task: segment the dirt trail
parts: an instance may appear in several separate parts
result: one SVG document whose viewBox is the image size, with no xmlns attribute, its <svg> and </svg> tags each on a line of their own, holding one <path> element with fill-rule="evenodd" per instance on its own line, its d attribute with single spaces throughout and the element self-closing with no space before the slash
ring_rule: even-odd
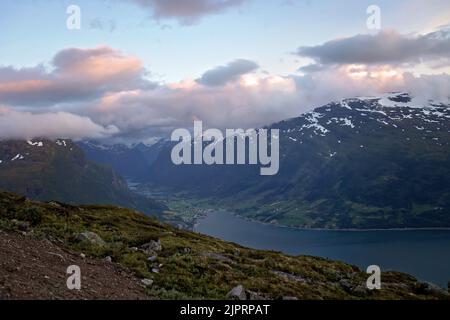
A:
<svg viewBox="0 0 450 320">
<path fill-rule="evenodd" d="M 149 299 L 139 280 L 113 263 L 81 257 L 81 256 L 57 245 L 47 240 L 38 240 L 32 237 L 14 233 L 7 233 L 0 230 L 0 299 L 63 299 L 68 300 L 75 299 L 79 300 L 90 299 L 137 300 Z M 66 283 L 69 276 L 66 272 L 69 265 L 78 265 L 81 270 L 81 290 L 68 290 Z"/>
</svg>

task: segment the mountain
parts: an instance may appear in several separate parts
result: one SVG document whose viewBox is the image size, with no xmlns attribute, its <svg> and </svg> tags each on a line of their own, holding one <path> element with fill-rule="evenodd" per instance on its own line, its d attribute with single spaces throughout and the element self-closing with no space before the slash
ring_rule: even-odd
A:
<svg viewBox="0 0 450 320">
<path fill-rule="evenodd" d="M 382 290 L 367 290 L 366 282 L 369 275 L 355 266 L 340 262 L 307 256 L 289 256 L 277 252 L 249 249 L 217 239 L 175 228 L 132 210 L 109 206 L 77 206 L 60 203 L 40 203 L 9 193 L 0 192 L 0 286 L 0 297 L 8 299 L 143 299 L 146 295 L 153 299 L 240 299 L 244 300 L 303 299 L 392 300 L 437 299 L 448 300 L 450 295 L 447 291 L 434 285 L 420 282 L 410 275 L 391 271 L 381 273 Z M 69 262 L 81 267 L 83 273 L 82 290 L 66 290 L 66 272 Z M 130 271 L 135 278 L 129 276 Z"/>
<path fill-rule="evenodd" d="M 107 164 L 113 167 L 113 169 L 128 179 L 135 181 L 142 181 L 149 177 L 149 168 L 159 155 L 160 149 L 163 145 L 162 140 L 152 145 L 148 145 L 141 143 L 135 145 L 129 146 L 123 144 L 107 145 L 92 141 L 83 141 L 77 144 L 84 152 L 89 160 L 102 164 Z"/>
<path fill-rule="evenodd" d="M 175 191 L 188 191 L 199 197 L 210 199 L 213 204 L 227 207 L 244 216 L 264 222 L 297 227 L 316 228 L 417 228 L 450 227 L 450 105 L 432 102 L 422 103 L 405 93 L 394 93 L 378 97 L 354 98 L 330 103 L 298 117 L 274 124 L 268 128 L 280 129 L 280 170 L 277 176 L 259 176 L 259 166 L 174 166 L 170 158 L 171 145 L 167 145 L 153 165 L 151 173 L 151 182 Z"/>
<path fill-rule="evenodd" d="M 150 199 L 132 193 L 128 188 L 124 179 L 108 166 L 99 165 L 87 160 L 82 150 L 73 141 L 60 139 L 55 141 L 42 139 L 31 141 L 0 141 L 0 189 L 10 191 L 25 195 L 33 199 L 47 201 L 57 201 L 81 204 L 91 203 L 104 204 L 114 204 L 141 210 L 150 214 L 164 210 L 163 206 Z"/>
</svg>

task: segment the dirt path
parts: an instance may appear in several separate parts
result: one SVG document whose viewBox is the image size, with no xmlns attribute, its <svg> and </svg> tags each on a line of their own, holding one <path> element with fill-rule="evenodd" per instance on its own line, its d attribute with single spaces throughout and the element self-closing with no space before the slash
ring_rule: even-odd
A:
<svg viewBox="0 0 450 320">
<path fill-rule="evenodd" d="M 135 300 L 149 299 L 141 285 L 139 280 L 113 263 L 85 258 L 66 249 L 62 248 L 47 240 L 38 240 L 31 237 L 15 233 L 6 233 L 0 230 L 0 299 L 76 299 L 80 300 L 87 299 L 104 299 Z M 78 265 L 81 270 L 81 290 L 68 290 L 66 283 L 67 279 L 70 275 L 66 274 L 67 268 L 72 265 Z"/>
</svg>

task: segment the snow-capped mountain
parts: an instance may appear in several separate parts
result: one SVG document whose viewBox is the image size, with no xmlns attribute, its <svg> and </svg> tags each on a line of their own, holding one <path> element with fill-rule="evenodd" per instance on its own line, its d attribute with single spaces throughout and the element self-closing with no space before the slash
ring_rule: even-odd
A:
<svg viewBox="0 0 450 320">
<path fill-rule="evenodd" d="M 374 97 L 362 97 L 333 102 L 297 117 L 269 126 L 280 131 L 280 173 L 272 177 L 260 177 L 258 167 L 246 166 L 176 166 L 171 163 L 169 145 L 153 165 L 151 179 L 155 184 L 177 190 L 190 191 L 202 197 L 207 197 L 230 207 L 244 215 L 266 222 L 305 227 L 351 228 L 450 227 L 450 105 L 431 101 L 422 102 L 405 93 L 397 93 Z"/>
<path fill-rule="evenodd" d="M 161 211 L 163 207 L 152 200 L 133 194 L 128 188 L 124 179 L 108 166 L 99 165 L 86 159 L 84 153 L 73 141 L 60 139 L 55 140 L 38 139 L 25 141 L 21 140 L 9 141 L 0 141 L 0 189 L 20 194 L 36 200 L 53 201 L 58 201 L 81 204 L 115 204 L 141 210 L 149 214 Z"/>
<path fill-rule="evenodd" d="M 88 159 L 97 163 L 106 164 L 111 165 L 115 170 L 128 179 L 135 181 L 140 181 L 149 176 L 149 169 L 151 165 L 156 159 L 159 154 L 160 150 L 163 145 L 163 141 L 159 141 L 154 144 L 146 144 L 142 143 L 130 145 L 121 144 L 107 145 L 92 141 L 84 141 L 77 144 L 84 151 Z"/>
</svg>

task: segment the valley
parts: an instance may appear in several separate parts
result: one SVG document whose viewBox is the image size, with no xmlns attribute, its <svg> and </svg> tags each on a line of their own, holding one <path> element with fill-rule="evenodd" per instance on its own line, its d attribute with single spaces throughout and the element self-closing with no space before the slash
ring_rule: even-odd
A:
<svg viewBox="0 0 450 320">
<path fill-rule="evenodd" d="M 9 299 L 22 299 L 27 297 L 16 284 L 25 276 L 33 276 L 42 279 L 37 288 L 46 294 L 55 293 L 55 299 L 65 285 L 65 268 L 56 269 L 62 264 L 49 265 L 50 261 L 59 260 L 58 256 L 50 255 L 47 251 L 69 258 L 65 263 L 79 262 L 89 287 L 96 284 L 103 295 L 94 292 L 89 298 L 114 297 L 111 292 L 110 280 L 128 286 L 127 295 L 120 298 L 186 299 L 190 300 L 215 299 L 245 300 L 310 299 L 382 300 L 391 299 L 450 299 L 447 290 L 416 279 L 412 276 L 403 273 L 388 271 L 382 272 L 383 290 L 368 290 L 364 285 L 369 275 L 356 266 L 337 261 L 314 257 L 285 255 L 279 252 L 252 249 L 215 238 L 172 227 L 135 211 L 113 206 L 79 206 L 32 201 L 24 197 L 9 193 L 0 192 L 0 248 L 12 244 L 4 239 L 22 238 L 18 243 L 39 243 L 45 252 L 33 257 L 40 262 L 39 267 L 30 272 L 24 263 L 11 267 L 10 261 L 0 261 L 0 294 Z M 99 266 L 105 266 L 112 278 L 103 282 L 95 277 Z M 66 292 L 64 299 L 76 299 L 81 297 Z M 20 253 L 17 258 L 28 259 L 33 255 Z M 19 248 L 23 252 L 30 252 L 33 248 Z M 83 261 L 90 262 L 88 269 Z M 96 237 L 80 237 L 89 234 Z M 40 296 L 38 291 L 33 293 Z"/>
<path fill-rule="evenodd" d="M 158 157 L 149 168 L 149 184 L 178 193 L 188 191 L 192 197 L 213 203 L 215 207 L 225 208 L 245 217 L 267 223 L 300 228 L 354 229 L 431 228 L 450 227 L 450 114 L 448 105 L 430 102 L 422 104 L 406 94 L 392 94 L 381 97 L 346 99 L 320 107 L 297 118 L 287 120 L 270 126 L 280 130 L 280 173 L 272 177 L 261 177 L 255 168 L 243 166 L 222 168 L 215 166 L 174 166 L 170 160 L 171 144 L 161 148 Z"/>
</svg>

